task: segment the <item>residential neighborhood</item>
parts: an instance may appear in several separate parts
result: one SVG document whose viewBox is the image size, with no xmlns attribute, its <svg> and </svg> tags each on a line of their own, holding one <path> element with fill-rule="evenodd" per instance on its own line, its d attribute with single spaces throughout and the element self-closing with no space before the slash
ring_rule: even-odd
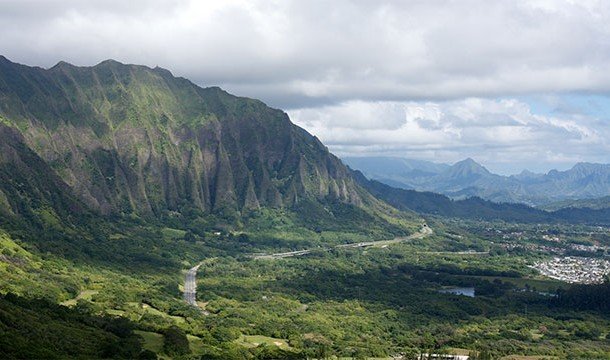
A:
<svg viewBox="0 0 610 360">
<path fill-rule="evenodd" d="M 591 284 L 602 283 L 610 273 L 610 261 L 604 259 L 566 256 L 568 257 L 556 257 L 549 261 L 541 262 L 535 264 L 531 267 L 537 270 L 543 275 L 555 279 L 570 283 Z"/>
</svg>

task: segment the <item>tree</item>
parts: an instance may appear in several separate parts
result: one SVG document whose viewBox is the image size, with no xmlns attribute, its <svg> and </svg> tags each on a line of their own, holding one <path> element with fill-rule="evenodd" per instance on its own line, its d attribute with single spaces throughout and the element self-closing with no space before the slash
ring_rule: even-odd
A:
<svg viewBox="0 0 610 360">
<path fill-rule="evenodd" d="M 188 242 L 196 242 L 197 240 L 197 238 L 195 234 L 190 230 L 188 230 L 185 234 L 183 238 L 183 240 L 187 241 Z"/>
<path fill-rule="evenodd" d="M 185 355 L 191 353 L 188 340 L 184 331 L 176 326 L 172 326 L 164 331 L 164 343 L 163 347 L 165 352 L 170 355 Z"/>
<path fill-rule="evenodd" d="M 238 329 L 234 328 L 226 327 L 220 327 L 222 326 L 214 328 L 211 332 L 212 336 L 220 343 L 225 343 L 230 342 L 237 339 L 241 334 Z"/>
<path fill-rule="evenodd" d="M 332 344 L 332 342 L 321 335 L 312 335 L 314 336 L 309 336 L 303 340 L 304 352 L 306 356 L 318 359 L 325 359 L 330 356 L 330 347 Z"/>
<path fill-rule="evenodd" d="M 150 350 L 143 350 L 138 356 L 138 360 L 157 360 L 158 358 L 157 354 L 154 352 Z"/>
</svg>

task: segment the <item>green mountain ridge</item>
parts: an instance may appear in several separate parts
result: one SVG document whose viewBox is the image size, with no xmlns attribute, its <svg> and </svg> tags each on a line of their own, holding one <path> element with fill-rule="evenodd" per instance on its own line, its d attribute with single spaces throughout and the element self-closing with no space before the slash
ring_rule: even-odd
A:
<svg viewBox="0 0 610 360">
<path fill-rule="evenodd" d="M 5 123 L 20 131 L 27 145 L 49 164 L 78 198 L 89 207 L 104 214 L 132 213 L 157 216 L 190 208 L 198 211 L 221 213 L 227 215 L 264 206 L 277 207 L 291 206 L 303 199 L 336 201 L 359 206 L 367 195 L 352 179 L 346 167 L 316 138 L 291 123 L 285 112 L 268 107 L 260 101 L 231 95 L 217 87 L 201 88 L 182 78 L 177 78 L 165 69 L 123 64 L 110 59 L 92 67 L 78 67 L 62 62 L 47 70 L 13 63 L 0 57 L 0 115 Z"/>
</svg>

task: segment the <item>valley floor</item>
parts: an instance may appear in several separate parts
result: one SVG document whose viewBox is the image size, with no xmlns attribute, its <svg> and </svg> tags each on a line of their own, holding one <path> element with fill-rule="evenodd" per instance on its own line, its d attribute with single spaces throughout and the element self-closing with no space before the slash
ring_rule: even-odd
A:
<svg viewBox="0 0 610 360">
<path fill-rule="evenodd" d="M 547 277 L 531 266 L 549 261 L 560 251 L 572 251 L 572 243 L 608 246 L 609 231 L 545 226 L 497 224 L 431 218 L 418 234 L 387 241 L 368 241 L 356 234 L 350 243 L 348 234 L 320 234 L 316 236 L 338 236 L 344 239 L 327 248 L 315 246 L 298 256 L 284 256 L 288 249 L 307 249 L 304 240 L 282 240 L 279 253 L 274 253 L 266 240 L 253 234 L 212 231 L 204 240 L 190 243 L 180 239 L 186 232 L 176 229 L 129 230 L 128 236 L 114 236 L 116 242 L 131 238 L 157 236 L 156 246 L 168 255 L 164 271 L 141 265 L 127 269 L 115 266 L 69 261 L 48 253 L 44 254 L 3 232 L 0 238 L 3 252 L 0 264 L 2 292 L 17 294 L 24 298 L 42 297 L 63 305 L 44 312 L 50 314 L 66 311 L 72 314 L 66 326 L 77 328 L 87 325 L 105 341 L 82 351 L 99 358 L 107 351 L 114 357 L 126 356 L 110 345 L 133 350 L 130 354 L 147 350 L 163 357 L 198 358 L 204 355 L 213 358 L 323 358 L 331 355 L 348 358 L 387 358 L 400 355 L 407 359 L 426 353 L 447 353 L 459 349 L 472 358 L 610 358 L 610 321 L 605 300 L 595 304 L 580 301 L 589 290 Z M 8 313 L 23 311 L 14 306 L 21 300 L 6 299 L 4 316 L 0 314 L 0 331 L 14 341 L 33 342 L 20 336 Z M 472 288 L 474 296 L 455 295 L 445 289 Z M 559 233 L 559 242 L 550 244 L 544 235 L 550 232 Z M 125 320 L 126 324 L 110 326 L 98 321 L 97 316 L 108 321 Z M 606 254 L 593 252 L 590 261 L 603 261 Z M 52 320 L 40 318 L 55 332 Z M 596 285 L 595 293 L 604 293 L 604 285 Z M 184 254 L 182 260 L 169 254 Z M 39 343 L 41 349 L 51 344 Z M 239 241 L 242 249 L 233 247 Z M 208 254 L 202 260 L 197 254 Z"/>
</svg>

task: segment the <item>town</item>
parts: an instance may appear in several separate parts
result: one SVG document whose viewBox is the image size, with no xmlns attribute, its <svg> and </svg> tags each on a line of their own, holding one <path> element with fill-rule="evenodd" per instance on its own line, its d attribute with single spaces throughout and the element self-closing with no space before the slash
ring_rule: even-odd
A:
<svg viewBox="0 0 610 360">
<path fill-rule="evenodd" d="M 570 283 L 589 284 L 595 284 L 604 282 L 610 273 L 610 262 L 604 259 L 568 256 L 566 257 L 556 257 L 549 261 L 539 262 L 531 266 L 545 276 Z"/>
</svg>

